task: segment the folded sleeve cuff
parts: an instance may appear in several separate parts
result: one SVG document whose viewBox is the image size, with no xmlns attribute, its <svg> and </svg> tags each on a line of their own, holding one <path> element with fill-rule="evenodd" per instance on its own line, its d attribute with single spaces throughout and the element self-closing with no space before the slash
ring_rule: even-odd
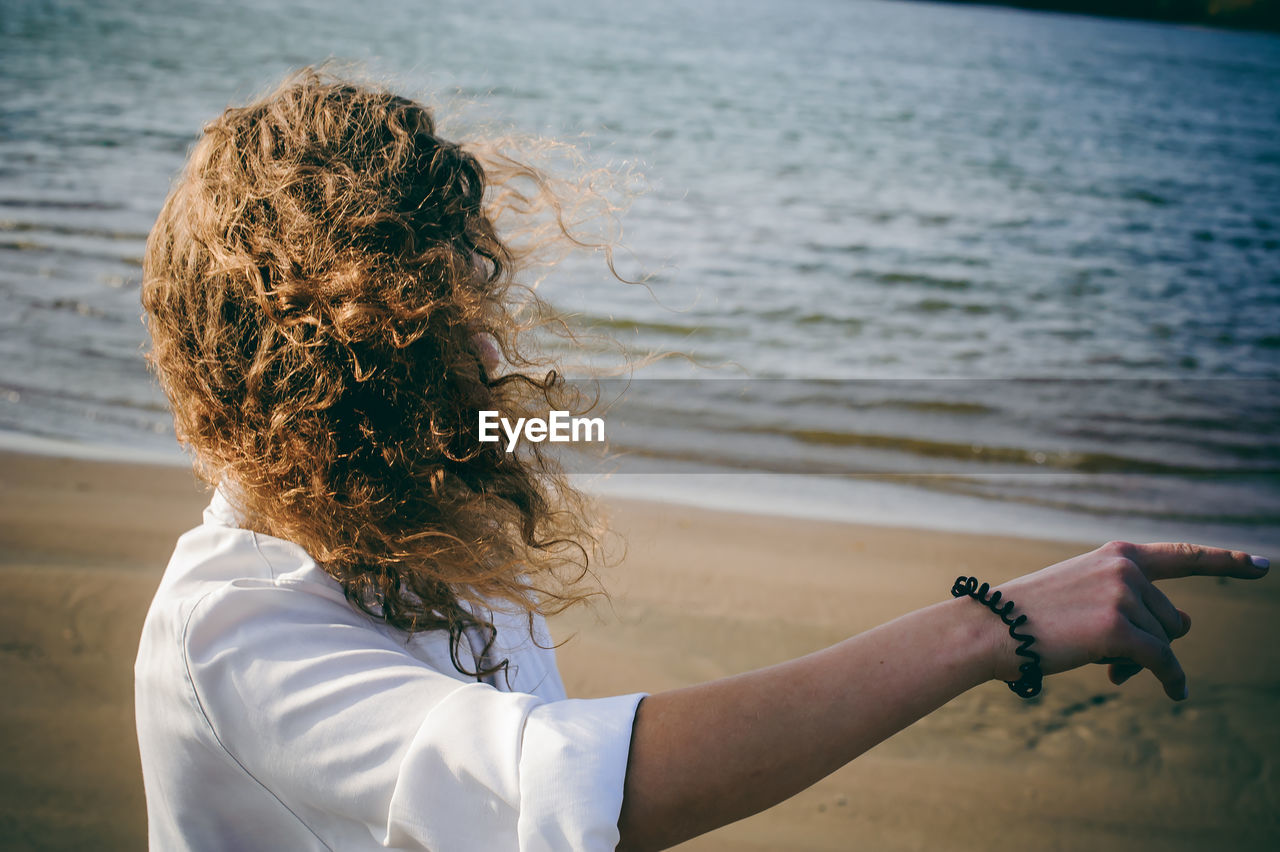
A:
<svg viewBox="0 0 1280 852">
<path fill-rule="evenodd" d="M 643 693 L 596 699 L 559 701 L 535 706 L 527 716 L 519 765 L 520 793 L 518 832 L 521 852 L 552 852 L 556 850 L 615 850 L 620 837 L 617 830 L 635 713 Z"/>
<path fill-rule="evenodd" d="M 399 848 L 519 850 L 525 852 L 615 849 L 619 839 L 617 828 L 635 713 L 642 694 L 587 700 L 542 701 L 531 695 L 500 692 L 484 684 L 462 685 L 429 712 L 403 759 L 392 799 L 384 845 Z"/>
</svg>

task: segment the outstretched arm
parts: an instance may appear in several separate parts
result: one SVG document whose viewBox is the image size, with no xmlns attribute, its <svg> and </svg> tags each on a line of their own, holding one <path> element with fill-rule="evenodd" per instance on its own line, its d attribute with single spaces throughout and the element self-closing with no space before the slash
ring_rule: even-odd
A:
<svg viewBox="0 0 1280 852">
<path fill-rule="evenodd" d="M 1007 628 L 990 610 L 964 597 L 919 610 L 821 651 L 776 666 L 646 698 L 637 710 L 620 821 L 621 849 L 661 849 L 757 812 L 797 793 L 957 695 L 989 679 L 1017 680 L 1020 661 Z M 1112 544 L 995 587 L 1028 618 L 1024 630 L 1033 634 L 1046 676 L 1092 662 L 1110 662 L 1115 683 L 1143 668 L 1151 669 L 1174 700 L 1186 697 L 1186 678 L 1169 643 L 1188 631 L 1191 622 L 1152 582 L 1195 574 L 1253 579 L 1266 574 L 1266 562 L 1243 553 L 1183 544 Z"/>
</svg>

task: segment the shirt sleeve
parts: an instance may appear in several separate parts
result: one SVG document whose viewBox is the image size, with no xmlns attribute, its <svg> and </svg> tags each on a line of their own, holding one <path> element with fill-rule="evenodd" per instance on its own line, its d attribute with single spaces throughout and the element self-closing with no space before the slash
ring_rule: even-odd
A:
<svg viewBox="0 0 1280 852">
<path fill-rule="evenodd" d="M 365 826 L 370 841 L 395 848 L 524 850 L 613 849 L 618 841 L 617 825 L 635 710 L 642 695 L 548 702 L 529 694 L 506 692 L 437 670 L 410 653 L 401 635 L 379 627 L 330 590 L 282 581 L 241 580 L 208 595 L 192 610 L 183 634 L 183 649 L 195 699 L 222 749 L 325 841 L 325 826 L 344 821 Z"/>
</svg>

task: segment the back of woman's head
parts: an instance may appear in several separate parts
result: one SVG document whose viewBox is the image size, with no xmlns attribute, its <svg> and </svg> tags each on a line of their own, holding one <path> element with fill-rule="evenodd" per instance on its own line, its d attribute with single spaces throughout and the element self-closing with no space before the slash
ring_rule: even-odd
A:
<svg viewBox="0 0 1280 852">
<path fill-rule="evenodd" d="M 172 405 L 178 438 L 190 447 L 204 476 L 225 485 L 252 528 L 301 544 L 339 582 L 354 603 L 406 630 L 449 629 L 455 637 L 471 620 L 465 603 L 505 601 L 528 611 L 551 611 L 581 598 L 571 584 L 581 577 L 594 540 L 574 493 L 553 463 L 538 453 L 506 454 L 498 444 L 478 442 L 478 409 L 515 412 L 550 402 L 558 387 L 540 363 L 523 358 L 511 304 L 513 253 L 498 235 L 486 199 L 493 193 L 480 162 L 460 146 L 440 138 L 428 108 L 399 96 L 306 70 L 254 104 L 227 110 L 205 128 L 149 237 L 142 296 L 153 346 L 149 358 Z M 511 365 L 500 376 L 491 374 L 482 357 L 481 335 L 495 339 Z"/>
</svg>

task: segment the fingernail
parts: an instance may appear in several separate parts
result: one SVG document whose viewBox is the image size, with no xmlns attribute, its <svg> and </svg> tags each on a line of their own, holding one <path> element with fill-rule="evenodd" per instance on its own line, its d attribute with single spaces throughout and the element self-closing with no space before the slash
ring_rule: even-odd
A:
<svg viewBox="0 0 1280 852">
<path fill-rule="evenodd" d="M 1185 684 L 1180 696 L 1179 700 L 1186 700 L 1189 696 L 1189 689 Z"/>
<path fill-rule="evenodd" d="M 1270 564 L 1268 559 L 1264 557 L 1255 555 L 1250 557 L 1252 563 L 1256 568 L 1264 570 L 1268 569 Z"/>
</svg>

